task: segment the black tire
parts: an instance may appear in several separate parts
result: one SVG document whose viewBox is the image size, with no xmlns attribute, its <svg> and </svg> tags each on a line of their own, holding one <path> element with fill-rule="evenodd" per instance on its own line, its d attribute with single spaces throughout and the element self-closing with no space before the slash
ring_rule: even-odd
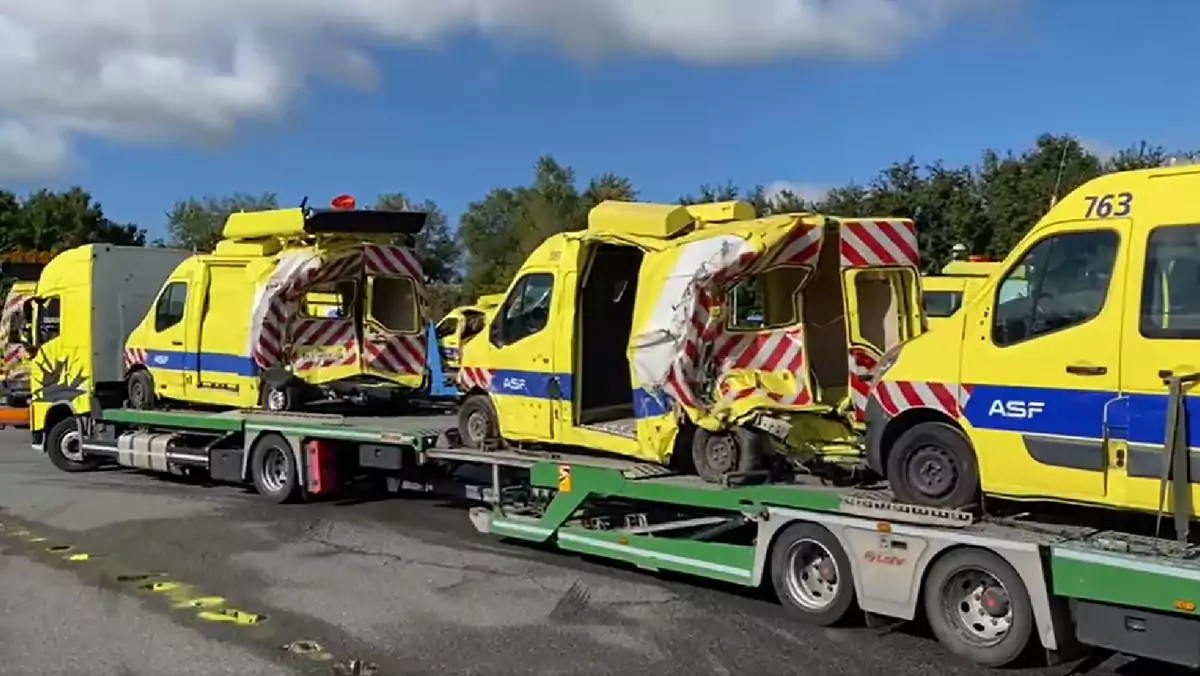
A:
<svg viewBox="0 0 1200 676">
<path fill-rule="evenodd" d="M 298 410 L 302 403 L 301 389 L 295 381 L 290 379 L 264 379 L 260 385 L 260 407 L 271 412 L 286 412 Z"/>
<path fill-rule="evenodd" d="M 984 667 L 997 668 L 1010 665 L 1021 659 L 1029 648 L 1035 627 L 1031 601 L 1023 581 L 1011 565 L 994 553 L 974 548 L 963 548 L 947 552 L 931 566 L 924 583 L 924 606 L 931 630 L 941 643 L 954 653 Z M 990 592 L 973 601 L 966 597 L 967 589 L 972 586 L 969 575 L 981 572 L 1002 586 L 1004 593 Z M 995 629 L 991 613 L 1007 609 L 1010 619 L 1008 631 L 993 642 L 981 640 L 979 629 Z"/>
<path fill-rule="evenodd" d="M 153 379 L 149 372 L 145 370 L 137 370 L 127 376 L 127 397 L 131 408 L 143 410 L 150 410 L 156 407 L 156 398 Z"/>
<path fill-rule="evenodd" d="M 789 525 L 777 536 L 771 548 L 770 557 L 771 580 L 777 596 L 789 614 L 808 623 L 820 626 L 829 626 L 843 622 L 857 607 L 852 568 L 849 559 L 836 537 L 828 530 L 820 525 L 802 522 Z"/>
<path fill-rule="evenodd" d="M 6 406 L 12 408 L 26 408 L 28 404 L 27 397 L 16 395 L 6 395 L 4 399 Z"/>
<path fill-rule="evenodd" d="M 473 394 L 466 397 L 459 409 L 458 431 L 461 442 L 465 448 L 484 449 L 487 445 L 488 440 L 498 440 L 500 436 L 498 417 L 489 396 L 484 394 Z"/>
<path fill-rule="evenodd" d="M 704 480 L 711 483 L 720 483 L 725 474 L 736 472 L 740 473 L 756 471 L 764 467 L 767 454 L 767 443 L 760 432 L 741 427 L 736 427 L 730 430 L 714 433 L 701 429 L 696 429 L 692 444 L 692 459 L 697 474 Z"/>
<path fill-rule="evenodd" d="M 252 448 L 250 462 L 250 475 L 257 491 L 261 496 L 278 505 L 294 500 L 299 493 L 299 473 L 297 469 L 296 457 L 290 444 L 283 436 L 273 433 L 267 433 L 258 437 Z"/>
<path fill-rule="evenodd" d="M 971 443 L 959 429 L 949 424 L 940 422 L 928 422 L 916 425 L 899 436 L 888 455 L 886 478 L 898 500 L 906 503 L 943 508 L 962 508 L 978 505 L 980 486 L 977 459 Z"/>
<path fill-rule="evenodd" d="M 95 470 L 99 463 L 95 459 L 88 460 L 78 448 L 80 442 L 78 425 L 76 417 L 69 416 L 60 420 L 51 427 L 46 435 L 43 447 L 53 465 L 64 472 L 79 472 Z M 73 446 L 75 450 L 68 450 Z"/>
</svg>

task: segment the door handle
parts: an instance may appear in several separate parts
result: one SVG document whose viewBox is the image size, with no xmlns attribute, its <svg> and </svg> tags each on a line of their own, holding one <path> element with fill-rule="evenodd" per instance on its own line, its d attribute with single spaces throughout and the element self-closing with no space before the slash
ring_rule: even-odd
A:
<svg viewBox="0 0 1200 676">
<path fill-rule="evenodd" d="M 1103 366 L 1077 365 L 1069 365 L 1065 368 L 1067 373 L 1076 375 L 1093 376 L 1103 375 L 1107 373 L 1107 368 Z"/>
<path fill-rule="evenodd" d="M 181 346 L 183 345 L 183 341 L 173 341 L 170 343 L 174 346 Z"/>
</svg>

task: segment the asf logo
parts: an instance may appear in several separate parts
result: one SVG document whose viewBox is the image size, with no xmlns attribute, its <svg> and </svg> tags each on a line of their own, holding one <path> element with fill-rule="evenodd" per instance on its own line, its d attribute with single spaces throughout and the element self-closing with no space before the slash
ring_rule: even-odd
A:
<svg viewBox="0 0 1200 676">
<path fill-rule="evenodd" d="M 1019 419 L 1031 419 L 1036 415 L 1044 411 L 1045 403 L 1040 401 L 1002 400 L 997 399 L 991 403 L 988 413 L 989 417 L 996 416 Z"/>
</svg>

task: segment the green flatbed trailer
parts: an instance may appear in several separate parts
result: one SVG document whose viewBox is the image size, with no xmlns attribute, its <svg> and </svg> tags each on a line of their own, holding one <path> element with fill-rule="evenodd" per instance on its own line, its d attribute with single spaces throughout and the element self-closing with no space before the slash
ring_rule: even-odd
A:
<svg viewBox="0 0 1200 676">
<path fill-rule="evenodd" d="M 1008 665 L 1038 646 L 1053 659 L 1069 658 L 1088 646 L 1200 669 L 1200 560 L 1195 546 L 1116 531 L 1014 519 L 978 519 L 969 513 L 895 503 L 886 489 L 836 488 L 805 477 L 759 485 L 716 485 L 654 465 L 589 454 L 453 448 L 448 442 L 449 415 L 376 418 L 254 412 L 139 411 L 119 409 L 57 423 L 33 445 L 66 471 L 86 470 L 105 462 L 165 473 L 203 469 L 216 481 L 252 482 L 264 497 L 279 502 L 334 494 L 348 478 L 377 473 L 394 489 L 412 483 L 429 490 L 455 491 L 486 504 L 470 510 L 471 521 L 482 532 L 618 561 L 646 569 L 673 571 L 748 587 L 771 583 L 787 612 L 811 624 L 828 625 L 847 620 L 857 609 L 871 622 L 907 621 L 924 615 L 938 639 L 951 651 L 985 666 Z M 454 473 L 465 466 L 486 470 L 466 480 Z"/>
</svg>

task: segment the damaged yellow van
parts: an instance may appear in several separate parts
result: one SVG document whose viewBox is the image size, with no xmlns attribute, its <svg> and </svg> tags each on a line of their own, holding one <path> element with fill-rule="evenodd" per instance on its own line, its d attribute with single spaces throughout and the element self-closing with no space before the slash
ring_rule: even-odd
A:
<svg viewBox="0 0 1200 676">
<path fill-rule="evenodd" d="M 324 209 L 300 208 L 231 214 L 213 253 L 194 255 L 179 265 L 162 287 L 153 306 L 128 339 L 125 350 L 129 404 L 148 409 L 161 399 L 185 404 L 293 410 L 315 399 L 387 395 L 421 389 L 427 376 L 424 326 L 425 298 L 422 270 L 410 247 L 390 243 L 397 238 L 412 237 L 424 227 L 424 213 L 362 210 L 342 207 Z M 304 302 L 313 293 L 316 303 Z"/>
<path fill-rule="evenodd" d="M 770 447 L 785 446 L 797 457 L 860 461 L 855 432 L 869 388 L 862 379 L 884 352 L 922 330 L 916 237 L 912 221 L 900 219 L 841 219 L 808 212 L 756 218 L 751 204 L 732 202 L 691 206 L 604 202 L 591 211 L 587 230 L 551 236 L 528 257 L 484 333 L 465 342 L 458 382 L 466 395 L 460 411 L 459 433 L 465 444 L 480 448 L 492 437 L 508 443 L 581 446 L 664 464 L 691 465 L 706 480 L 762 467 Z"/>
</svg>

